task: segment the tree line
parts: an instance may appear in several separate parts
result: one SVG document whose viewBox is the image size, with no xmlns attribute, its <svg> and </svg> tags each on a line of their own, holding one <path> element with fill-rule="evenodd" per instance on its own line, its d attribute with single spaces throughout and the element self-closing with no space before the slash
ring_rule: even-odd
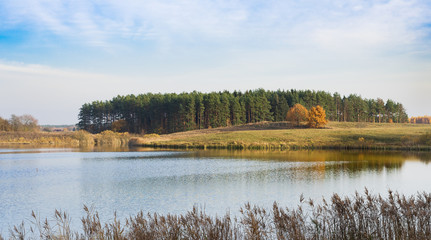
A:
<svg viewBox="0 0 431 240">
<path fill-rule="evenodd" d="M 298 103 L 309 109 L 314 106 L 321 105 L 326 111 L 326 116 L 329 121 L 368 122 L 408 122 L 408 117 L 402 104 L 391 100 L 384 101 L 380 98 L 374 99 L 365 99 L 358 95 L 352 94 L 346 97 L 336 93 L 332 94 L 324 91 L 298 90 L 288 90 L 266 91 L 262 89 L 230 92 L 226 91 L 220 92 L 200 93 L 202 92 L 156 94 L 150 93 L 135 95 L 118 96 L 106 101 L 94 101 L 83 105 L 80 109 L 78 127 L 93 133 L 109 130 L 121 132 L 144 133 L 169 133 L 189 130 L 236 125 L 266 121 L 285 121 L 287 113 L 291 107 Z"/>
<path fill-rule="evenodd" d="M 32 116 L 27 114 L 25 115 L 19 116 L 12 114 L 14 115 L 11 115 L 10 119 L 5 119 L 0 117 L 0 131 L 38 131 L 39 129 L 38 122 L 39 121 Z"/>
<path fill-rule="evenodd" d="M 411 117 L 410 119 L 410 123 L 415 124 L 431 124 L 431 117 L 429 116 L 421 116 L 417 117 Z"/>
</svg>

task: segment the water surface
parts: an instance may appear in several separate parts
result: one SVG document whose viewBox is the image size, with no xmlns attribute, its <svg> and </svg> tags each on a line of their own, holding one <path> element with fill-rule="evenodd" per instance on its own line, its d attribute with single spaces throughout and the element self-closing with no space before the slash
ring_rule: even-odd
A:
<svg viewBox="0 0 431 240">
<path fill-rule="evenodd" d="M 204 208 L 207 213 L 221 215 L 229 211 L 235 215 L 245 202 L 270 207 L 275 200 L 283 206 L 295 207 L 298 203 L 300 195 L 317 200 L 331 195 L 335 192 L 344 195 L 350 195 L 357 191 L 362 192 L 366 186 L 372 193 L 379 193 L 386 195 L 388 189 L 407 194 L 413 194 L 419 191 L 431 192 L 431 170 L 429 153 L 416 154 L 408 153 L 316 151 L 271 152 L 257 151 L 148 151 L 148 149 L 134 151 L 104 152 L 82 152 L 70 149 L 0 149 L 0 233 L 5 236 L 9 228 L 29 218 L 32 210 L 44 218 L 52 219 L 55 208 L 65 210 L 70 214 L 74 225 L 79 225 L 79 220 L 84 214 L 83 205 L 94 206 L 104 220 L 112 220 L 114 210 L 121 219 L 140 211 L 161 213 L 184 213 L 192 209 L 194 205 Z"/>
</svg>

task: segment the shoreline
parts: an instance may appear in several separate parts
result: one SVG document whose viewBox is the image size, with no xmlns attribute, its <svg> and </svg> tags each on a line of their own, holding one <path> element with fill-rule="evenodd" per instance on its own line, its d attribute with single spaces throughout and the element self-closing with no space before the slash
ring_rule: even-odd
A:
<svg viewBox="0 0 431 240">
<path fill-rule="evenodd" d="M 139 147 L 167 148 L 180 149 L 203 149 L 262 150 L 354 150 L 423 151 L 431 151 L 431 125 L 397 124 L 362 123 L 346 123 L 330 122 L 326 128 L 322 129 L 313 129 L 301 127 L 293 128 L 291 125 L 278 123 L 262 123 L 246 126 L 198 130 L 161 135 L 149 134 L 142 137 L 134 137 L 130 139 L 129 145 Z"/>
<path fill-rule="evenodd" d="M 348 145 L 326 146 L 299 146 L 291 145 L 293 146 L 277 145 L 251 145 L 247 146 L 241 145 L 207 145 L 171 144 L 141 144 L 137 145 L 132 145 L 128 147 L 142 147 L 158 149 L 174 149 L 197 150 L 271 150 L 288 151 L 327 150 L 354 150 L 377 151 L 407 151 L 405 152 L 414 151 L 431 151 L 431 146 L 412 146 L 408 147 L 392 146 L 389 145 L 385 146 L 352 146 Z"/>
<path fill-rule="evenodd" d="M 301 126 L 295 127 L 286 122 L 262 122 L 259 123 L 210 129 L 205 129 L 174 133 L 162 135 L 154 134 L 134 135 L 107 131 L 94 135 L 84 131 L 58 133 L 38 132 L 0 132 L 0 147 L 65 147 L 80 148 L 105 147 L 148 147 L 158 149 L 187 149 L 194 150 L 217 149 L 240 150 L 278 150 L 282 151 L 301 150 L 355 150 L 384 151 L 431 151 L 431 125 L 407 124 L 356 123 L 334 122 L 329 123 L 325 129 L 312 129 Z"/>
</svg>

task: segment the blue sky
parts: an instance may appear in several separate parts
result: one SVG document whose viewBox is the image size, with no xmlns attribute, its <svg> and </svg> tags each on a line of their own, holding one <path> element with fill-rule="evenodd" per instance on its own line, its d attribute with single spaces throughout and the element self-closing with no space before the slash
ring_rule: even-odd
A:
<svg viewBox="0 0 431 240">
<path fill-rule="evenodd" d="M 314 0 L 278 1 L 266 0 L 228 1 L 186 0 L 182 1 L 88 0 L 0 0 L 0 117 L 9 118 L 11 114 L 33 114 L 41 124 L 75 124 L 81 104 L 95 100 L 107 100 L 117 95 L 162 92 L 241 90 L 261 88 L 270 90 L 283 89 L 312 89 L 346 94 L 355 93 L 367 98 L 389 98 L 404 104 L 409 115 L 420 115 L 431 114 L 428 95 L 431 90 L 431 2 L 423 0 L 410 1 L 398 0 L 373 1 L 347 0 Z"/>
</svg>

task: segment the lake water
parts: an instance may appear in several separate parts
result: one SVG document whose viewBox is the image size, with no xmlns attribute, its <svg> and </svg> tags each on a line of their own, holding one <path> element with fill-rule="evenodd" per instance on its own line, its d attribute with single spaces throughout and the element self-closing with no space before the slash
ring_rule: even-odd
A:
<svg viewBox="0 0 431 240">
<path fill-rule="evenodd" d="M 161 213 L 186 213 L 195 205 L 205 209 L 208 214 L 224 215 L 228 210 L 234 215 L 247 202 L 270 208 L 275 200 L 282 206 L 294 207 L 298 205 L 301 193 L 307 199 L 321 200 L 322 196 L 329 197 L 334 193 L 342 195 L 352 195 L 356 191 L 363 192 L 366 186 L 372 193 L 387 194 L 388 188 L 406 194 L 414 194 L 419 191 L 431 192 L 431 157 L 429 153 L 415 154 L 411 153 L 315 151 L 270 152 L 256 151 L 159 151 L 144 149 L 137 149 L 132 151 L 106 152 L 82 152 L 71 149 L 0 149 L 0 233 L 4 236 L 8 236 L 8 229 L 24 220 L 28 222 L 32 209 L 43 218 L 53 219 L 55 209 L 64 210 L 71 215 L 73 224 L 80 230 L 80 218 L 84 216 L 83 205 L 94 206 L 103 220 L 112 220 L 114 211 L 121 220 L 140 211 Z"/>
</svg>

